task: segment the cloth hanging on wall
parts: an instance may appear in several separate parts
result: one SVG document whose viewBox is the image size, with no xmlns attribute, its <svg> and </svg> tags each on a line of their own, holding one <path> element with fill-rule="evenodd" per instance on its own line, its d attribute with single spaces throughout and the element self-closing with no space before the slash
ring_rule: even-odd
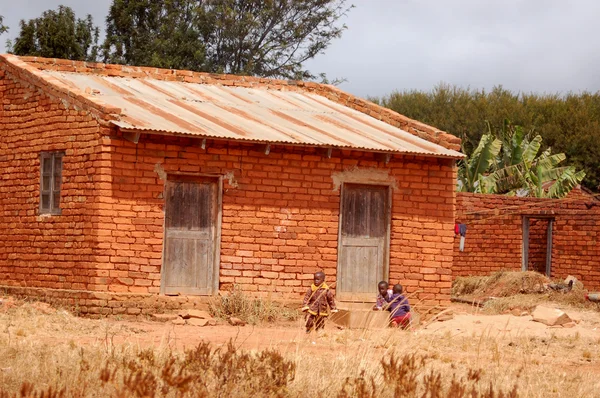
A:
<svg viewBox="0 0 600 398">
<path fill-rule="evenodd" d="M 467 228 L 466 224 L 455 224 L 455 235 L 460 235 L 460 238 L 459 251 L 463 252 L 464 251 L 464 247 L 466 235 Z"/>
</svg>

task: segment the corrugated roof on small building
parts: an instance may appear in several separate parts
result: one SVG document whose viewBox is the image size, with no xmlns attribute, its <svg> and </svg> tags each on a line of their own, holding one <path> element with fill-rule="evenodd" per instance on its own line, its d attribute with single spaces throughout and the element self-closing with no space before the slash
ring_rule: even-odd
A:
<svg viewBox="0 0 600 398">
<path fill-rule="evenodd" d="M 18 65 L 26 61 L 28 71 L 40 78 L 77 96 L 82 96 L 92 102 L 102 104 L 104 108 L 118 113 L 109 118 L 111 123 L 124 131 L 148 132 L 265 143 L 345 148 L 370 151 L 454 158 L 464 157 L 456 149 L 460 140 L 371 103 L 357 99 L 331 87 L 311 83 L 291 82 L 234 76 L 201 74 L 183 71 L 168 71 L 151 68 L 134 68 L 111 65 L 78 63 L 70 61 L 25 58 L 3 55 L 0 60 Z M 407 120 L 406 125 L 411 132 L 391 124 L 396 115 Z M 333 101 L 340 96 L 344 97 L 349 106 Z M 445 147 L 428 139 L 450 143 Z M 321 95 L 324 90 L 328 96 Z"/>
</svg>

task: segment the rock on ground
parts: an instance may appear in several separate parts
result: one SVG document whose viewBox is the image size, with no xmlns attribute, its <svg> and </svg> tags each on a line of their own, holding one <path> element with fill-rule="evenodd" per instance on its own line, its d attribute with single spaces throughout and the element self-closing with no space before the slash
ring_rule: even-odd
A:
<svg viewBox="0 0 600 398">
<path fill-rule="evenodd" d="M 234 317 L 230 317 L 229 319 L 229 323 L 234 326 L 245 326 L 246 324 L 247 323 L 238 318 Z"/>
<path fill-rule="evenodd" d="M 174 320 L 178 318 L 178 315 L 176 314 L 153 314 L 152 313 L 151 318 L 153 321 L 162 322 L 166 322 Z"/>
<path fill-rule="evenodd" d="M 540 305 L 535 308 L 532 314 L 533 320 L 547 325 L 548 326 L 557 326 L 566 324 L 572 322 L 571 318 L 563 311 L 558 309 Z"/>
<path fill-rule="evenodd" d="M 184 319 L 196 318 L 197 319 L 212 319 L 212 317 L 209 313 L 205 311 L 192 309 L 190 309 L 186 310 L 180 311 L 179 316 L 180 316 Z"/>
<path fill-rule="evenodd" d="M 208 319 L 190 318 L 186 320 L 186 323 L 193 326 L 198 326 L 203 327 L 208 325 L 209 324 L 209 320 Z"/>
</svg>

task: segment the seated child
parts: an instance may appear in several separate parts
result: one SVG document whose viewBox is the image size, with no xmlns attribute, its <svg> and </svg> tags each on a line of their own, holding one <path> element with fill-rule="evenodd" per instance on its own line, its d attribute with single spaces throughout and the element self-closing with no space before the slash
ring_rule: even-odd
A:
<svg viewBox="0 0 600 398">
<path fill-rule="evenodd" d="M 393 288 L 393 294 L 389 305 L 389 309 L 391 313 L 391 324 L 394 328 L 399 326 L 405 329 L 409 327 L 411 318 L 410 306 L 407 298 L 403 294 L 403 288 L 400 284 L 396 284 Z"/>
<path fill-rule="evenodd" d="M 391 289 L 389 289 L 389 285 L 387 281 L 382 281 L 378 283 L 378 291 L 379 293 L 376 300 L 376 304 L 374 305 L 373 310 L 380 311 L 386 309 L 388 304 L 391 300 L 391 298 L 393 293 Z"/>
<path fill-rule="evenodd" d="M 328 308 L 329 307 L 331 313 L 337 312 L 335 301 L 331 291 L 325 282 L 325 274 L 322 272 L 318 272 L 314 274 L 314 283 L 308 290 L 304 298 L 302 311 L 307 312 L 306 321 L 306 332 L 309 333 L 313 330 L 323 329 L 327 316 L 329 315 Z"/>
</svg>

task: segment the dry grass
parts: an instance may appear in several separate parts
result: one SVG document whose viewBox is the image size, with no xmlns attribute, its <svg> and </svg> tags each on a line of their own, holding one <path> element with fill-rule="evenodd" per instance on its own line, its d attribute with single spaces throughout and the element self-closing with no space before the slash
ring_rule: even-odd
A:
<svg viewBox="0 0 600 398">
<path fill-rule="evenodd" d="M 550 279 L 543 275 L 532 271 L 523 272 L 509 271 L 499 271 L 486 276 L 457 277 L 453 283 L 452 292 L 453 297 L 460 297 L 484 302 L 483 311 L 489 314 L 499 314 L 514 310 L 532 311 L 538 304 L 555 303 L 568 307 L 593 310 L 598 310 L 600 306 L 596 303 L 590 302 L 585 299 L 585 289 L 581 283 L 576 283 L 570 292 L 564 293 L 544 289 L 544 284 L 551 283 Z"/>
<path fill-rule="evenodd" d="M 551 281 L 545 276 L 533 271 L 520 272 L 512 271 L 499 271 L 486 276 L 457 277 L 453 283 L 452 292 L 452 296 L 459 296 L 472 295 L 486 297 L 506 297 L 521 294 L 536 293 L 543 290 L 543 285 Z"/>
<path fill-rule="evenodd" d="M 249 297 L 236 287 L 225 295 L 217 296 L 209 302 L 209 310 L 213 316 L 223 319 L 227 319 L 230 317 L 237 317 L 248 323 L 252 324 L 271 323 L 283 321 L 294 321 L 299 318 L 299 311 L 285 306 L 275 302 L 269 297 L 265 298 L 255 298 Z"/>
<path fill-rule="evenodd" d="M 375 331 L 329 330 L 317 338 L 304 336 L 298 319 L 298 336 L 291 342 L 282 340 L 268 328 L 257 331 L 273 342 L 268 349 L 243 346 L 243 341 L 233 340 L 233 344 L 218 346 L 200 343 L 187 350 L 173 349 L 168 334 L 161 343 L 150 347 L 115 342 L 119 336 L 136 333 L 136 324 L 76 318 L 64 311 L 45 314 L 33 305 L 19 303 L 0 313 L 0 397 L 25 396 L 53 397 L 66 396 L 148 397 L 153 396 L 257 396 L 420 397 L 495 397 L 506 396 L 543 397 L 562 396 L 593 397 L 600 387 L 595 371 L 600 353 L 599 340 L 580 337 L 535 337 L 502 331 L 490 330 L 478 335 L 455 333 L 437 334 L 422 330 L 413 333 L 387 329 Z M 222 331 L 231 333 L 234 328 L 224 327 Z"/>
</svg>

